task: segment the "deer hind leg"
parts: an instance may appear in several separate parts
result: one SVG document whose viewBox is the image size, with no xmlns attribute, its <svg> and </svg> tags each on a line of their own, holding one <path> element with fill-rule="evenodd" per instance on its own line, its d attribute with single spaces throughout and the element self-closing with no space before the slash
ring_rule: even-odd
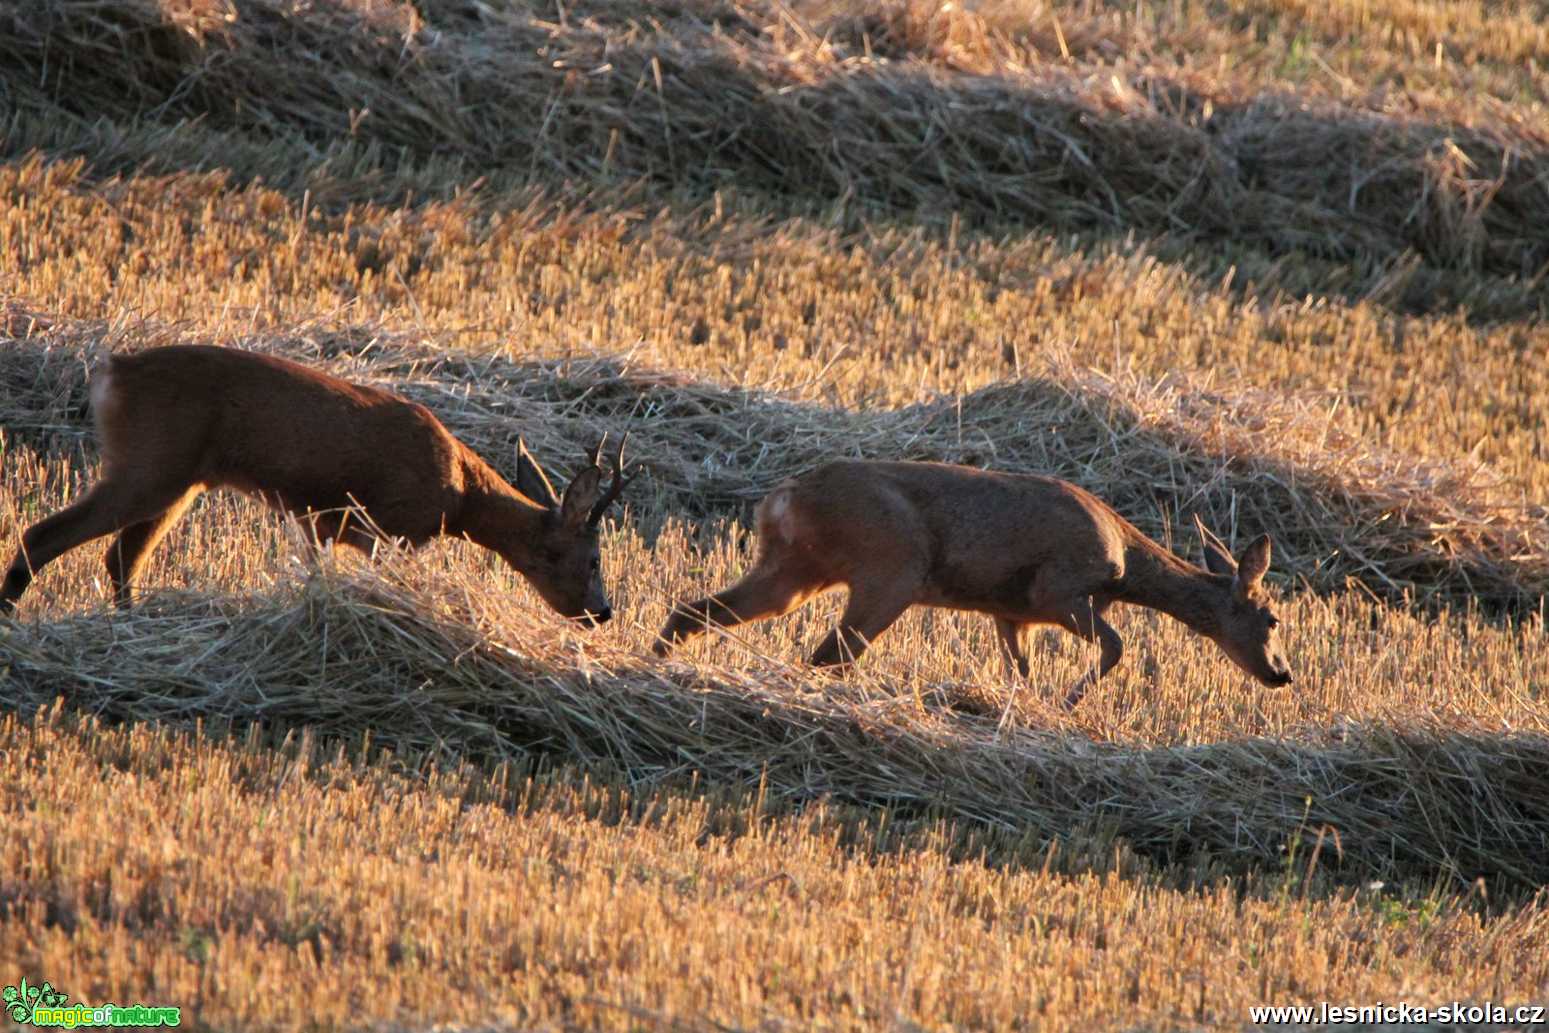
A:
<svg viewBox="0 0 1549 1033">
<path fill-rule="evenodd" d="M 1073 709 L 1093 685 L 1119 662 L 1123 651 L 1122 640 L 1115 630 L 1103 617 L 1104 607 L 1098 608 L 1088 602 L 1076 607 L 1060 622 L 1065 628 L 1088 642 L 1096 640 L 1100 645 L 1100 658 L 1096 668 L 1088 671 L 1072 685 L 1065 699 L 1065 708 Z"/>
<path fill-rule="evenodd" d="M 996 616 L 994 621 L 1000 644 L 1002 655 L 1006 661 L 1010 675 L 1024 679 L 1029 678 L 1030 666 L 1022 638 L 1024 630 L 1028 625 Z"/>
<path fill-rule="evenodd" d="M 678 642 L 704 631 L 711 625 L 727 627 L 784 615 L 803 603 L 821 586 L 821 582 L 802 571 L 760 566 L 729 587 L 710 596 L 677 604 L 652 648 L 656 655 L 665 657 Z"/>
<path fill-rule="evenodd" d="M 0 615 L 11 612 L 37 572 L 66 552 L 89 541 L 139 522 L 152 519 L 178 500 L 185 488 L 148 490 L 110 481 L 100 482 L 80 500 L 28 528 L 0 588 Z"/>
<path fill-rule="evenodd" d="M 819 667 L 847 666 L 862 655 L 872 641 L 898 619 L 915 599 L 918 586 L 914 580 L 894 578 L 886 580 L 858 580 L 851 584 L 849 598 L 838 627 L 824 638 L 811 657 L 810 664 Z"/>
<path fill-rule="evenodd" d="M 201 487 L 192 487 L 170 506 L 152 518 L 133 523 L 123 529 L 109 547 L 105 558 L 114 595 L 115 604 L 120 608 L 127 608 L 131 602 L 131 585 L 145 562 L 169 529 L 184 513 L 201 491 Z"/>
</svg>

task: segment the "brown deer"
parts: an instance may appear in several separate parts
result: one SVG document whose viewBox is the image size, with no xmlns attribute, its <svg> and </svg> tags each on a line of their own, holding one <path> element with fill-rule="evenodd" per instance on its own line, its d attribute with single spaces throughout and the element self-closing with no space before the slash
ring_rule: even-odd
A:
<svg viewBox="0 0 1549 1033">
<path fill-rule="evenodd" d="M 381 533 L 417 546 L 438 535 L 463 536 L 503 557 L 561 615 L 595 625 L 612 617 L 600 572 L 598 521 L 625 488 L 622 441 L 612 460 L 612 484 L 603 492 L 598 444 L 561 499 L 519 439 L 516 488 L 449 432 L 428 409 L 380 389 L 355 384 L 280 358 L 217 346 L 169 346 L 111 356 L 92 376 L 89 395 L 103 459 L 101 479 L 83 498 L 28 528 L 0 589 L 0 614 L 10 613 L 38 570 L 70 549 L 116 531 L 105 558 L 117 605 L 129 605 L 133 578 L 157 542 L 203 490 L 225 487 L 256 495 L 270 506 L 304 518 L 318 543 L 331 540 L 369 551 Z"/>
<path fill-rule="evenodd" d="M 810 662 L 822 667 L 848 664 L 913 604 L 984 612 L 993 618 L 1008 665 L 1023 679 L 1030 672 L 1021 634 L 1029 624 L 1055 624 L 1101 647 L 1099 664 L 1074 684 L 1064 702 L 1073 708 L 1088 688 L 1120 660 L 1123 642 L 1103 616 L 1113 603 L 1122 602 L 1159 609 L 1217 643 L 1237 666 L 1267 685 L 1284 686 L 1293 680 L 1277 640 L 1278 620 L 1260 583 L 1270 561 L 1270 540 L 1264 535 L 1247 545 L 1239 561 L 1197 521 L 1208 571 L 1187 563 L 1151 540 L 1101 500 L 1072 483 L 1049 477 L 1001 473 L 939 463 L 840 461 L 778 485 L 756 508 L 760 555 L 755 568 L 735 584 L 709 597 L 678 603 L 660 634 L 654 651 L 664 657 L 676 643 L 714 623 L 723 627 L 783 615 L 829 587 L 843 584 L 850 592 L 839 626 L 820 643 Z"/>
</svg>

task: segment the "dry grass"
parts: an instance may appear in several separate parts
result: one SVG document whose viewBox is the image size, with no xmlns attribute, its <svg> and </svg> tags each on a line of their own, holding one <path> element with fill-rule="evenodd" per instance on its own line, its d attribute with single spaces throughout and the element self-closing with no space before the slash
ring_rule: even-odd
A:
<svg viewBox="0 0 1549 1033">
<path fill-rule="evenodd" d="M 817 679 L 790 665 L 835 618 L 831 605 L 693 647 L 682 660 L 658 665 L 640 651 L 674 597 L 729 578 L 750 559 L 750 541 L 732 529 L 667 522 L 651 548 L 624 528 L 605 542 L 618 619 L 600 634 L 562 630 L 513 575 L 465 544 L 316 573 L 298 540 L 241 500 L 219 497 L 199 506 L 154 560 L 147 581 L 195 590 L 150 597 L 133 615 L 105 615 L 97 549 L 72 553 L 36 585 L 31 621 L 4 631 L 5 696 L 21 715 L 55 700 L 129 724 L 121 734 L 36 732 L 56 746 L 5 750 L 69 786 L 16 781 L 9 812 L 45 828 L 52 814 L 92 823 L 93 805 L 118 807 L 113 840 L 61 838 L 48 863 L 5 860 L 16 890 L 0 921 L 19 961 L 85 997 L 127 992 L 185 1002 L 213 1025 L 267 1028 L 464 1020 L 543 1028 L 803 1025 L 884 1029 L 899 1015 L 925 1026 L 1239 1025 L 1248 1005 L 1272 1000 L 1341 999 L 1531 999 L 1543 978 L 1522 946 L 1542 934 L 1542 909 L 1519 894 L 1545 880 L 1548 737 L 1541 697 L 1549 675 L 1537 625 L 1508 629 L 1465 616 L 1438 621 L 1346 595 L 1297 601 L 1288 642 L 1303 686 L 1293 695 L 1254 688 L 1209 646 L 1152 614 L 1123 617 L 1130 658 L 1071 716 L 1052 705 L 1087 656 L 1069 646 L 1037 657 L 1030 689 L 1005 683 L 986 620 L 919 612 L 892 629 L 851 679 Z M 268 753 L 258 731 L 235 754 L 155 736 L 145 721 L 273 730 L 309 726 L 329 754 L 368 735 L 411 781 L 329 767 L 309 783 L 294 752 Z M 9 496 L 34 513 L 59 506 L 85 472 L 69 447 L 53 460 L 15 449 L 7 459 Z M 507 816 L 482 805 L 500 790 L 446 788 L 434 766 L 466 759 L 517 764 L 495 782 L 550 802 Z M 534 757 L 590 768 L 596 789 L 561 780 L 558 803 L 522 777 Z M 144 848 L 137 811 L 174 817 L 175 855 Z M 86 748 L 157 774 L 129 782 L 69 751 Z M 744 829 L 760 813 L 776 820 L 722 846 L 713 829 Z M 1480 876 L 1499 912 L 1483 919 L 1468 880 Z M 457 993 L 426 1000 L 423 981 L 445 980 Z M 110 869 L 116 896 L 93 894 Z M 717 802 L 745 791 L 759 803 Z M 830 819 L 840 802 L 864 810 Z"/>
<path fill-rule="evenodd" d="M 353 326 L 380 324 L 449 340 L 460 350 L 516 358 L 626 351 L 642 366 L 691 370 L 732 386 L 773 388 L 798 400 L 860 409 L 880 403 L 896 407 L 1041 371 L 1050 355 L 1069 354 L 1111 378 L 1156 380 L 1177 370 L 1212 376 L 1219 385 L 1322 394 L 1337 428 L 1361 446 L 1496 468 L 1511 480 L 1506 502 L 1540 502 L 1549 496 L 1549 437 L 1540 400 L 1549 390 L 1549 330 L 1536 319 L 1487 328 L 1467 326 L 1467 315 L 1397 318 L 1377 299 L 1350 306 L 1279 297 L 1241 299 L 1230 282 L 1192 276 L 1138 244 L 1087 257 L 1043 236 L 961 241 L 885 226 L 842 234 L 804 217 L 773 221 L 753 204 L 708 204 L 690 212 L 565 203 L 538 195 L 394 208 L 365 205 L 331 213 L 263 187 L 233 188 L 225 176 L 140 177 L 99 185 L 83 178 L 80 166 L 31 160 L 0 167 L 0 244 L 14 259 L 3 288 L 38 312 L 104 321 L 117 343 L 170 338 L 137 325 L 148 316 L 172 325 L 173 336 L 256 339 L 277 328 L 327 344 Z M 1226 276 L 1239 287 L 1253 269 Z M 16 317 L 10 333 L 25 333 L 26 319 Z"/>
<path fill-rule="evenodd" d="M 1483 672 L 1474 699 L 1457 699 L 1445 719 L 1402 704 L 1403 677 L 1382 677 L 1378 697 L 1319 713 L 1358 647 L 1337 605 L 1303 618 L 1288 644 L 1302 680 L 1326 687 L 1297 702 L 1247 687 L 1214 651 L 1154 622 L 1140 630 L 1140 669 L 1101 687 L 1105 702 L 1072 718 L 1055 715 L 1057 694 L 1039 685 L 1065 665 L 1045 662 L 1021 700 L 996 672 L 987 621 L 910 621 L 880 640 L 889 657 L 849 680 L 819 680 L 779 659 L 795 652 L 787 635 L 765 632 L 747 645 L 755 664 L 740 670 L 653 662 L 639 648 L 667 608 L 652 582 L 679 588 L 696 558 L 675 536 L 649 556 L 637 542 L 615 541 L 608 553 L 621 570 L 622 629 L 600 637 L 558 633 L 524 593 L 490 592 L 486 576 L 464 565 L 393 563 L 394 574 L 234 600 L 165 600 L 126 617 L 93 616 L 5 631 L 11 699 L 26 713 L 63 695 L 76 707 L 118 718 L 187 721 L 196 716 L 279 728 L 309 725 L 333 741 L 365 734 L 402 752 L 444 751 L 453 758 L 522 759 L 538 752 L 597 766 L 638 785 L 696 775 L 715 785 L 757 787 L 773 802 L 833 800 L 1009 830 L 1038 840 L 1078 838 L 1100 828 L 1136 851 L 1174 865 L 1205 856 L 1230 873 L 1272 868 L 1304 830 L 1338 830 L 1325 860 L 1346 881 L 1437 878 L 1521 888 L 1549 882 L 1549 824 L 1539 804 L 1549 796 L 1549 733 L 1539 701 L 1518 694 L 1547 671 L 1518 636 L 1499 632 L 1450 664 L 1425 624 L 1395 621 L 1382 638 L 1407 669 L 1455 684 L 1463 668 Z M 1166 717 L 1181 683 L 1200 693 L 1187 726 Z M 724 563 L 700 560 L 694 577 L 724 578 Z M 1338 645 L 1320 657 L 1306 643 L 1337 636 Z M 1296 727 L 1311 713 L 1323 718 L 1314 729 Z M 1158 746 L 1124 741 L 1137 733 Z"/>
<path fill-rule="evenodd" d="M 359 195 L 404 197 L 398 166 L 455 154 L 439 192 L 484 176 L 587 183 L 642 181 L 701 192 L 723 187 L 907 214 L 948 208 L 973 225 L 1020 223 L 1154 235 L 1184 230 L 1193 241 L 1353 264 L 1414 259 L 1430 269 L 1483 272 L 1518 283 L 1520 304 L 1539 304 L 1549 253 L 1535 228 L 1549 215 L 1548 144 L 1540 122 L 1498 116 L 1475 126 L 1460 112 L 1293 95 L 1172 63 L 1111 64 L 1100 42 L 1084 63 L 1050 61 L 966 10 L 936 17 L 920 4 L 881 5 L 864 15 L 811 21 L 782 4 L 689 3 L 656 17 L 652 8 L 557 9 L 553 19 L 528 7 L 469 4 L 318 3 L 300 17 L 273 0 L 212 3 L 54 0 L 12 14 L 0 48 L 20 110 L 35 116 L 13 130 L 12 149 L 44 143 L 67 116 L 110 117 L 128 129 L 198 118 L 214 128 L 304 145 L 305 167 L 324 173 L 345 195 L 314 183 L 321 204 Z M 1505 111 L 1543 113 L 1531 102 Z"/>
<path fill-rule="evenodd" d="M 152 561 L 137 611 L 106 613 L 100 549 L 81 549 L 44 573 L 0 637 L 1 960 L 86 999 L 167 998 L 212 1028 L 834 1028 L 1243 1028 L 1255 1003 L 1544 999 L 1549 651 L 1542 649 L 1549 564 L 1549 328 L 1543 3 L 1251 1 L 1057 4 L 605 4 L 50 0 L 0 11 L 0 546 L 94 475 L 82 375 L 99 350 L 208 339 L 279 352 L 420 398 L 498 466 L 519 432 L 561 470 L 602 430 L 626 430 L 651 469 L 604 543 L 618 621 L 591 635 L 560 627 L 514 575 L 466 544 L 320 565 L 279 522 L 228 496 L 203 499 Z M 1051 634 L 1026 686 L 1008 684 L 985 618 L 911 612 L 844 678 L 817 677 L 796 664 L 837 615 L 834 596 L 781 621 L 705 637 L 665 664 L 643 652 L 674 598 L 731 580 L 751 561 L 745 506 L 778 479 L 834 454 L 946 459 L 1060 473 L 1093 487 L 1159 538 L 1197 510 L 1234 538 L 1272 530 L 1297 691 L 1253 687 L 1213 647 L 1151 612 L 1120 613 L 1127 660 L 1071 715 L 1052 705 L 1091 655 Z"/>
<path fill-rule="evenodd" d="M 0 804 L 8 818 L 0 865 L 8 876 L 0 918 L 8 965 L 48 974 L 75 999 L 98 1001 L 126 994 L 178 1002 L 203 1029 L 422 1028 L 436 1021 L 477 1029 L 940 1029 L 1243 1028 L 1249 1005 L 1268 1000 L 1535 1000 L 1549 975 L 1540 945 L 1549 918 L 1540 902 L 1494 918 L 1456 897 L 1401 899 L 1373 889 L 1327 894 L 1298 875 L 1245 887 L 1207 878 L 1195 887 L 1174 885 L 1119 848 L 1073 845 L 1051 856 L 1036 845 L 986 838 L 1011 864 L 959 859 L 941 828 L 900 834 L 882 818 L 821 806 L 799 817 L 770 818 L 758 798 L 725 792 L 695 799 L 597 784 L 565 771 L 529 780 L 514 772 L 415 773 L 411 758 L 321 748 L 306 735 L 277 744 L 256 732 L 226 744 L 139 726 L 102 727 L 57 714 L 0 720 Z"/>
</svg>

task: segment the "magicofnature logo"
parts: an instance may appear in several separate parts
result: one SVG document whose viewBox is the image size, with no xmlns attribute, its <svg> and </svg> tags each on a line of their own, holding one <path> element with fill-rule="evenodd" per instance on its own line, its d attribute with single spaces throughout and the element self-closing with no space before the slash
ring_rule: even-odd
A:
<svg viewBox="0 0 1549 1033">
<path fill-rule="evenodd" d="M 137 1005 L 121 1006 L 116 1004 L 88 1005 L 82 1004 L 66 1005 L 68 995 L 45 981 L 35 986 L 23 978 L 18 985 L 8 985 L 0 989 L 0 1006 L 15 1023 L 37 1027 L 116 1027 L 120 1028 L 178 1026 L 181 1022 L 181 1009 L 177 1007 Z"/>
</svg>

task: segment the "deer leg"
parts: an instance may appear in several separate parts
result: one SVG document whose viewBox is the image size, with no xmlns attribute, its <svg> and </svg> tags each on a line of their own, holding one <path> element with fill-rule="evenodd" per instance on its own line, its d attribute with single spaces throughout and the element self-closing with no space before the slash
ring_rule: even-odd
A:
<svg viewBox="0 0 1549 1033">
<path fill-rule="evenodd" d="M 810 662 L 815 667 L 847 666 L 862 655 L 870 643 L 897 619 L 915 599 L 915 586 L 912 582 L 894 581 L 880 584 L 861 582 L 852 584 L 849 598 L 838 627 L 824 638 L 811 657 Z"/>
<path fill-rule="evenodd" d="M 653 646 L 656 655 L 665 657 L 679 641 L 705 631 L 711 624 L 727 627 L 784 615 L 809 598 L 818 585 L 810 578 L 790 571 L 756 568 L 741 580 L 714 595 L 677 604 Z"/>
<path fill-rule="evenodd" d="M 1123 654 L 1122 640 L 1114 629 L 1104 619 L 1101 611 L 1088 604 L 1077 608 L 1061 623 L 1070 631 L 1088 642 L 1096 640 L 1100 643 L 1101 652 L 1098 665 L 1095 670 L 1089 670 L 1072 685 L 1065 700 L 1065 708 L 1072 709 L 1079 703 L 1088 689 L 1117 664 Z"/>
<path fill-rule="evenodd" d="M 1025 625 L 1005 618 L 995 617 L 994 621 L 1001 647 L 1001 651 L 1008 667 L 1010 676 L 1025 679 L 1030 675 L 1030 665 L 1022 641 L 1022 635 Z"/>
<path fill-rule="evenodd" d="M 29 527 L 0 587 L 0 614 L 10 613 L 37 573 L 62 554 L 89 541 L 138 522 L 151 519 L 174 503 L 184 489 L 150 492 L 104 480 L 80 500 Z"/>
<path fill-rule="evenodd" d="M 335 544 L 351 547 L 368 557 L 374 557 L 376 548 L 383 540 L 362 526 L 345 526 L 338 535 L 334 536 L 332 540 Z"/>
<path fill-rule="evenodd" d="M 306 528 L 313 547 L 320 553 L 331 543 L 337 546 L 348 546 L 369 557 L 373 555 L 376 546 L 380 540 L 367 523 L 353 510 L 317 512 L 297 515 Z"/>
<path fill-rule="evenodd" d="M 105 558 L 116 605 L 120 608 L 128 608 L 131 602 L 131 584 L 146 560 L 170 527 L 180 518 L 200 492 L 200 487 L 191 489 L 169 507 L 152 518 L 131 524 L 123 529 L 109 547 Z"/>
</svg>

